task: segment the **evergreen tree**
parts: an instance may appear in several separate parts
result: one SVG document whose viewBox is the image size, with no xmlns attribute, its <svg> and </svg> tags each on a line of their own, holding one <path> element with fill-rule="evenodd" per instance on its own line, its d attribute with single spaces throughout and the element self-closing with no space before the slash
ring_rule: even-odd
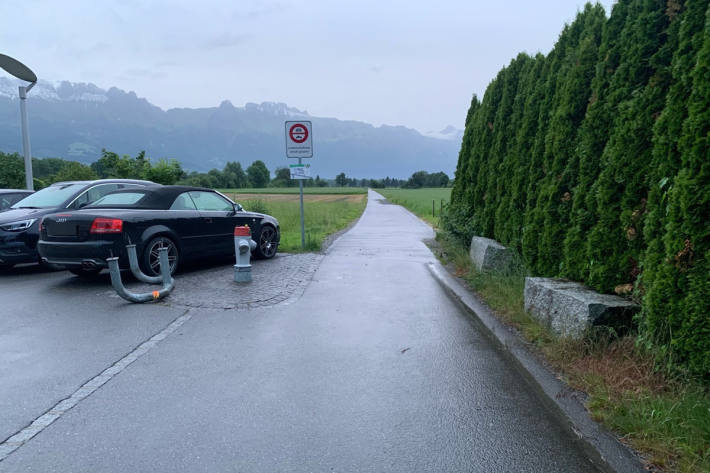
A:
<svg viewBox="0 0 710 473">
<path fill-rule="evenodd" d="M 610 17 L 604 25 L 595 76 L 592 82 L 592 91 L 584 118 L 579 131 L 575 151 L 578 161 L 577 185 L 572 190 L 571 227 L 565 236 L 561 269 L 562 275 L 577 280 L 584 280 L 588 274 L 590 261 L 587 255 L 586 239 L 589 229 L 595 224 L 595 216 L 591 210 L 595 205 L 594 194 L 590 191 L 598 176 L 601 156 L 610 133 L 618 96 L 613 94 L 612 81 L 621 61 L 622 46 L 621 38 L 629 27 L 627 22 L 631 0 L 620 0 L 613 7 Z"/>
<path fill-rule="evenodd" d="M 558 41 L 547 58 L 542 79 L 535 93 L 542 96 L 538 117 L 538 125 L 528 165 L 528 186 L 526 190 L 526 207 L 524 218 L 523 236 L 521 246 L 523 259 L 527 267 L 537 273 L 543 275 L 547 273 L 539 266 L 538 249 L 538 240 L 544 226 L 544 215 L 541 208 L 538 204 L 542 182 L 546 174 L 545 157 L 545 140 L 547 136 L 552 114 L 558 99 L 556 95 L 560 79 L 556 73 L 562 66 L 566 51 L 570 44 L 572 34 L 570 26 L 566 25 Z"/>
<path fill-rule="evenodd" d="M 667 15 L 665 2 L 657 0 L 637 0 L 631 3 L 632 15 L 622 43 L 622 60 L 612 84 L 617 88 L 612 92 L 619 97 L 613 128 L 607 144 L 602 155 L 602 170 L 592 189 L 597 204 L 592 209 L 597 221 L 590 231 L 587 240 L 587 255 L 591 263 L 586 281 L 593 287 L 604 292 L 612 291 L 616 285 L 633 282 L 638 273 L 638 263 L 642 246 L 641 225 L 647 194 L 645 179 L 650 160 L 653 121 L 665 102 L 667 83 L 661 80 L 664 74 L 656 74 L 657 70 L 664 67 L 665 55 L 661 54 L 661 64 L 654 61 L 658 53 L 663 51 L 669 19 Z"/>
<path fill-rule="evenodd" d="M 710 379 L 710 283 L 708 277 L 710 270 L 710 154 L 710 80 L 710 7 L 706 7 L 705 26 L 701 32 L 702 44 L 696 56 L 690 77 L 692 81 L 692 91 L 687 103 L 687 117 L 683 123 L 678 146 L 681 162 L 681 168 L 666 191 L 667 213 L 663 238 L 663 255 L 644 301 L 644 311 L 650 327 L 654 328 L 657 335 L 689 368 L 694 373 Z"/>
<path fill-rule="evenodd" d="M 638 289 L 644 297 L 642 324 L 642 335 L 650 340 L 657 339 L 667 344 L 669 332 L 665 307 L 664 282 L 659 280 L 666 255 L 663 239 L 667 218 L 668 192 L 681 164 L 680 152 L 678 148 L 684 122 L 687 118 L 688 100 L 692 92 L 692 71 L 697 59 L 697 54 L 702 45 L 704 34 L 705 12 L 709 4 L 708 0 L 689 0 L 674 25 L 678 26 L 677 41 L 671 67 L 672 83 L 666 98 L 666 104 L 654 127 L 654 137 L 653 158 L 648 179 L 649 194 L 644 229 L 647 246 L 642 263 L 642 272 Z"/>
<path fill-rule="evenodd" d="M 524 80 L 520 97 L 524 98 L 522 119 L 515 138 L 515 143 L 511 153 L 511 159 L 514 169 L 505 171 L 513 173 L 510 194 L 507 204 L 507 210 L 502 208 L 496 217 L 496 221 L 502 220 L 503 229 L 496 231 L 505 244 L 514 248 L 520 253 L 522 249 L 523 222 L 526 206 L 526 192 L 529 185 L 530 174 L 529 172 L 530 152 L 533 146 L 537 129 L 541 103 L 543 99 L 543 89 L 537 86 L 542 80 L 545 64 L 545 57 L 539 53 L 534 59 L 534 63 Z M 501 206 L 505 206 L 505 200 Z"/>
<path fill-rule="evenodd" d="M 579 13 L 575 21 L 570 28 L 570 44 L 557 74 L 560 81 L 545 145 L 544 164 L 546 175 L 541 184 L 537 205 L 541 210 L 544 217 L 543 226 L 538 243 L 538 269 L 541 273 L 555 275 L 559 273 L 559 268 L 562 257 L 562 243 L 569 226 L 572 199 L 571 192 L 577 182 L 578 162 L 574 147 L 577 140 L 577 132 L 586 112 L 586 104 L 591 93 L 591 83 L 596 65 L 603 24 L 606 20 L 605 10 L 599 5 L 593 7 L 588 3 L 583 12 Z"/>
</svg>

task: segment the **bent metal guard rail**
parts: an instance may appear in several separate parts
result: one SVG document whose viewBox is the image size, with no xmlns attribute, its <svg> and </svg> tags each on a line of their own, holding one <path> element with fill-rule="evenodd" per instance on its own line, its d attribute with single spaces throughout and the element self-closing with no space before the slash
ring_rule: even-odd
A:
<svg viewBox="0 0 710 473">
<path fill-rule="evenodd" d="M 143 273 L 139 268 L 137 255 L 136 248 L 136 244 L 130 244 L 126 246 L 128 256 L 130 269 L 133 275 L 140 281 L 150 284 L 161 284 L 163 281 L 162 276 L 149 276 Z"/>
<path fill-rule="evenodd" d="M 159 290 L 154 291 L 147 293 L 134 293 L 127 291 L 122 282 L 119 268 L 118 257 L 113 257 L 106 260 L 109 266 L 112 286 L 119 296 L 128 301 L 136 303 L 142 303 L 161 299 L 170 294 L 174 287 L 174 280 L 171 276 L 167 248 L 159 248 L 160 271 L 163 287 Z"/>
</svg>

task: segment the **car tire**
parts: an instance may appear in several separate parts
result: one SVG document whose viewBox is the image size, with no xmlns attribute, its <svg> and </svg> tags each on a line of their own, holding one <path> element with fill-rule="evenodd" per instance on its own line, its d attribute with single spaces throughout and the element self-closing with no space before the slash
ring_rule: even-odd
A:
<svg viewBox="0 0 710 473">
<path fill-rule="evenodd" d="M 149 276 L 160 276 L 159 255 L 158 250 L 163 247 L 168 247 L 168 257 L 170 264 L 170 269 L 171 275 L 174 275 L 177 269 L 179 261 L 179 249 L 173 240 L 166 236 L 161 235 L 151 239 L 145 247 L 141 263 L 141 268 L 144 273 Z"/>
<path fill-rule="evenodd" d="M 68 270 L 73 274 L 81 278 L 86 279 L 92 280 L 97 278 L 101 272 L 101 268 L 93 269 L 73 268 Z"/>
<path fill-rule="evenodd" d="M 275 256 L 278 248 L 277 233 L 276 229 L 270 225 L 264 225 L 261 229 L 259 236 L 256 241 L 256 247 L 254 251 L 256 259 L 270 259 Z"/>
</svg>

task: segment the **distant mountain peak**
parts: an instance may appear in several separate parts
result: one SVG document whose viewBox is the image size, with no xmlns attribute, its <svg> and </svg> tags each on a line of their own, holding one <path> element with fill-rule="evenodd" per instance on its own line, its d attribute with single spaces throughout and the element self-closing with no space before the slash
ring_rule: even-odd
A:
<svg viewBox="0 0 710 473">
<path fill-rule="evenodd" d="M 448 125 L 443 129 L 437 132 L 433 131 L 429 131 L 424 135 L 431 137 L 440 139 L 453 140 L 461 140 L 465 131 L 458 129 L 451 125 Z"/>
<path fill-rule="evenodd" d="M 298 117 L 311 117 L 307 111 L 302 111 L 296 108 L 287 106 L 287 104 L 279 102 L 262 102 L 261 104 L 251 103 L 246 103 L 244 107 L 245 111 L 253 111 L 277 116 Z"/>
<path fill-rule="evenodd" d="M 53 82 L 44 80 L 40 80 L 34 88 L 30 91 L 29 97 L 52 101 L 72 101 L 95 102 L 104 102 L 108 100 L 108 95 L 114 88 L 108 91 L 108 92 L 91 83 L 74 83 L 66 81 L 61 81 Z M 15 79 L 4 77 L 0 77 L 0 95 L 12 99 L 18 99 L 18 86 L 26 83 Z"/>
<path fill-rule="evenodd" d="M 316 128 L 314 168 L 322 176 L 334 176 L 341 172 L 364 177 L 392 176 L 403 178 L 418 170 L 453 172 L 459 145 L 454 138 L 459 131 L 451 126 L 428 137 L 411 128 L 394 125 L 375 126 L 361 121 L 315 116 L 281 102 L 246 103 L 240 107 L 225 99 L 210 107 L 161 109 L 135 93 L 114 87 L 104 89 L 92 83 L 52 82 L 42 80 L 30 93 L 32 147 L 36 156 L 59 156 L 87 163 L 95 161 L 103 148 L 122 154 L 134 155 L 143 150 L 152 158 L 177 158 L 187 170 L 208 171 L 211 167 L 220 169 L 229 161 L 240 161 L 245 168 L 256 159 L 262 159 L 270 169 L 289 164 L 284 155 L 284 120 L 312 120 Z M 25 85 L 19 80 L 0 77 L 0 151 L 18 152 L 21 134 L 18 117 L 18 85 Z"/>
</svg>

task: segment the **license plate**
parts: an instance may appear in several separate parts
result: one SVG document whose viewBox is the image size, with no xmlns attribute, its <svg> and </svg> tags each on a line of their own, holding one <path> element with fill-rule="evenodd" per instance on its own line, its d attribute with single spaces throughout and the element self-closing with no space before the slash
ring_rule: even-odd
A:
<svg viewBox="0 0 710 473">
<path fill-rule="evenodd" d="M 56 224 L 48 225 L 47 231 L 49 236 L 77 236 L 77 224 Z"/>
</svg>

